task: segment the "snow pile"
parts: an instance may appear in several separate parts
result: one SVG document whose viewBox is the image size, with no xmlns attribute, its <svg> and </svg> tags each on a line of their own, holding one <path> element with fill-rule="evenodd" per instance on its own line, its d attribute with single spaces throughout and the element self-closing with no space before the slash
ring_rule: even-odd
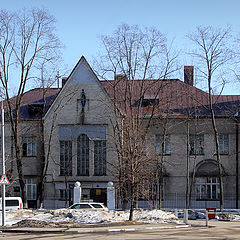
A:
<svg viewBox="0 0 240 240">
<path fill-rule="evenodd" d="M 43 225 L 47 225 L 52 223 L 56 223 L 59 227 L 59 224 L 83 224 L 106 223 L 115 223 L 127 221 L 129 217 L 129 211 L 109 211 L 87 210 L 63 209 L 56 210 L 43 210 L 41 211 L 35 210 L 7 211 L 5 219 L 6 226 L 11 226 L 17 223 L 26 223 L 30 221 L 35 222 L 41 223 Z M 133 220 L 140 223 L 173 223 L 178 224 L 179 222 L 173 213 L 168 212 L 160 210 L 143 210 L 139 209 L 134 211 L 134 215 Z"/>
<path fill-rule="evenodd" d="M 155 223 L 179 223 L 178 219 L 173 213 L 165 211 L 159 210 L 154 210 L 148 211 L 150 210 L 145 210 L 139 209 L 141 210 L 135 211 L 134 218 L 135 220 L 140 222 Z"/>
<path fill-rule="evenodd" d="M 108 211 L 86 210 L 74 210 L 60 209 L 54 211 L 55 220 L 60 219 L 64 216 L 65 216 L 65 221 L 67 217 L 69 221 L 73 221 L 79 223 L 91 223 L 114 222 L 120 222 L 127 221 L 129 217 L 129 211 Z M 161 223 L 166 222 L 164 223 L 173 222 L 178 223 L 177 219 L 174 214 L 160 210 L 135 210 L 133 220 L 137 222 L 156 222 Z"/>
</svg>

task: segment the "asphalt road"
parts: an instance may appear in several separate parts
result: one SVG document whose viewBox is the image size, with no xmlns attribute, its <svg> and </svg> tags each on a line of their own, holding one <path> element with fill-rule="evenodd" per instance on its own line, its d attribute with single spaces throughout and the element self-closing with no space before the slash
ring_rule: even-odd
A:
<svg viewBox="0 0 240 240">
<path fill-rule="evenodd" d="M 236 222 L 209 222 L 211 227 L 207 228 L 205 227 L 203 222 L 190 221 L 190 223 L 194 225 L 194 226 L 188 228 L 183 228 L 175 229 L 177 228 L 162 229 L 148 230 L 133 232 L 117 232 L 87 233 L 48 233 L 44 234 L 32 233 L 29 234 L 25 233 L 0 233 L 0 239 L 15 240 L 19 240 L 50 239 L 55 239 L 59 240 L 64 239 L 73 239 L 96 240 L 133 240 L 142 239 L 146 240 L 155 239 L 179 239 L 183 240 L 194 239 L 212 239 L 225 240 L 240 239 L 240 223 Z M 193 227 L 196 225 L 198 227 Z"/>
</svg>

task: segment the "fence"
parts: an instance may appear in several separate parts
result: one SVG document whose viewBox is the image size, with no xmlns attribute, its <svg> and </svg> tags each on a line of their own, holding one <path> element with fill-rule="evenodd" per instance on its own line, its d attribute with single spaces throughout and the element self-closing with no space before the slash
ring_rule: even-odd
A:
<svg viewBox="0 0 240 240">
<path fill-rule="evenodd" d="M 173 193 L 171 194 L 165 194 L 164 197 L 161 202 L 161 208 L 168 208 L 173 209 L 177 208 L 184 209 L 186 208 L 186 203 L 185 194 Z M 198 209 L 204 209 L 208 207 L 213 207 L 220 208 L 220 204 L 219 200 L 198 200 L 196 196 L 192 196 L 191 199 L 189 208 Z M 236 202 L 235 195 L 225 195 L 224 198 L 224 208 L 227 209 L 235 209 L 236 207 Z M 152 208 L 156 207 L 159 208 L 159 201 L 155 202 L 151 201 L 147 201 L 141 200 L 143 201 L 138 201 L 137 206 L 137 207 L 142 208 Z M 240 207 L 240 199 L 238 203 Z"/>
<path fill-rule="evenodd" d="M 175 193 L 171 193 L 173 194 L 164 194 L 164 197 L 161 202 L 161 208 L 176 209 L 185 209 L 186 205 L 185 194 Z M 215 200 L 195 200 L 198 199 L 194 196 L 192 196 L 191 199 L 189 208 L 196 209 L 204 209 L 208 207 L 215 207 L 219 209 L 220 207 L 219 201 Z M 44 206 L 46 208 L 53 209 L 65 207 L 65 201 L 57 199 L 45 199 Z M 139 201 L 138 201 L 135 207 L 138 208 L 150 209 L 153 208 L 159 208 L 159 201 L 155 202 L 154 202 L 150 200 L 141 200 Z M 224 209 L 235 209 L 236 207 L 236 202 L 235 195 L 225 195 L 224 198 Z M 117 201 L 116 207 L 121 208 L 121 202 Z M 240 199 L 238 202 L 238 206 L 240 206 Z"/>
</svg>

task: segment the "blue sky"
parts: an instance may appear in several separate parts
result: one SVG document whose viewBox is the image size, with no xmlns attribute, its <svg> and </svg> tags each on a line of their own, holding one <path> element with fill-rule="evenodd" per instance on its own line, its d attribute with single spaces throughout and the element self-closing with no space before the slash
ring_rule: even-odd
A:
<svg viewBox="0 0 240 240">
<path fill-rule="evenodd" d="M 120 24 L 125 23 L 130 25 L 137 24 L 144 26 L 153 26 L 167 34 L 169 40 L 175 38 L 175 45 L 180 49 L 187 49 L 187 43 L 185 39 L 185 35 L 194 30 L 195 27 L 199 25 L 226 26 L 230 24 L 235 32 L 240 32 L 240 20 L 239 18 L 240 0 L 144 0 L 53 0 L 0 0 L 1 8 L 10 10 L 34 7 L 45 7 L 57 19 L 57 30 L 59 38 L 65 46 L 63 53 L 64 61 L 71 70 L 83 54 L 89 62 L 94 55 L 95 57 L 99 49 L 99 36 L 103 34 L 111 34 Z M 191 59 L 185 57 L 183 65 L 192 65 Z"/>
</svg>

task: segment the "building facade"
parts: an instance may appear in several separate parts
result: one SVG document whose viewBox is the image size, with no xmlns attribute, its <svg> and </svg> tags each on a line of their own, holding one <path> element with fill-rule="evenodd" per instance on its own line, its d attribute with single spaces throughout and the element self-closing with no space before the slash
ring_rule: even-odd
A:
<svg viewBox="0 0 240 240">
<path fill-rule="evenodd" d="M 73 188 L 76 181 L 81 183 L 83 200 L 92 200 L 106 203 L 106 190 L 108 182 L 112 181 L 117 185 L 118 180 L 114 174 L 118 158 L 114 138 L 115 131 L 113 122 L 117 121 L 115 112 L 117 108 L 122 118 L 129 113 L 122 107 L 124 87 L 119 80 L 118 91 L 113 91 L 113 81 L 100 81 L 83 56 L 66 80 L 64 86 L 60 89 L 49 89 L 47 95 L 47 105 L 43 120 L 37 112 L 43 104 L 43 97 L 40 89 L 34 89 L 25 93 L 21 109 L 22 117 L 20 128 L 22 157 L 27 189 L 27 194 L 30 207 L 39 207 L 38 190 L 43 167 L 42 162 L 42 155 L 45 154 L 45 165 L 47 169 L 45 179 L 44 208 L 60 208 L 72 203 L 73 195 Z M 186 200 L 186 177 L 189 171 L 189 179 L 191 199 L 190 207 L 203 208 L 207 206 L 219 206 L 219 177 L 216 158 L 216 147 L 213 129 L 208 107 L 208 94 L 193 86 L 193 68 L 188 66 L 185 70 L 185 82 L 176 79 L 148 81 L 146 90 L 143 96 L 134 95 L 136 106 L 142 105 L 142 112 L 147 111 L 154 106 L 160 106 L 155 110 L 147 136 L 146 145 L 157 159 L 163 156 L 164 166 L 164 175 L 162 183 L 162 207 L 171 208 L 185 208 Z M 219 135 L 219 143 L 221 162 L 223 170 L 224 194 L 224 208 L 239 208 L 239 166 L 238 162 L 239 136 L 238 107 L 240 103 L 240 96 L 214 96 L 217 128 Z M 6 131 L 7 175 L 11 183 L 7 188 L 7 194 L 20 196 L 20 190 L 17 179 L 16 166 L 14 159 L 14 146 L 9 123 L 6 123 Z M 140 198 L 139 207 L 148 207 L 152 204 Z M 135 89 L 137 93 L 141 81 L 136 81 Z M 161 90 L 156 94 L 156 87 L 161 83 Z"/>
</svg>

